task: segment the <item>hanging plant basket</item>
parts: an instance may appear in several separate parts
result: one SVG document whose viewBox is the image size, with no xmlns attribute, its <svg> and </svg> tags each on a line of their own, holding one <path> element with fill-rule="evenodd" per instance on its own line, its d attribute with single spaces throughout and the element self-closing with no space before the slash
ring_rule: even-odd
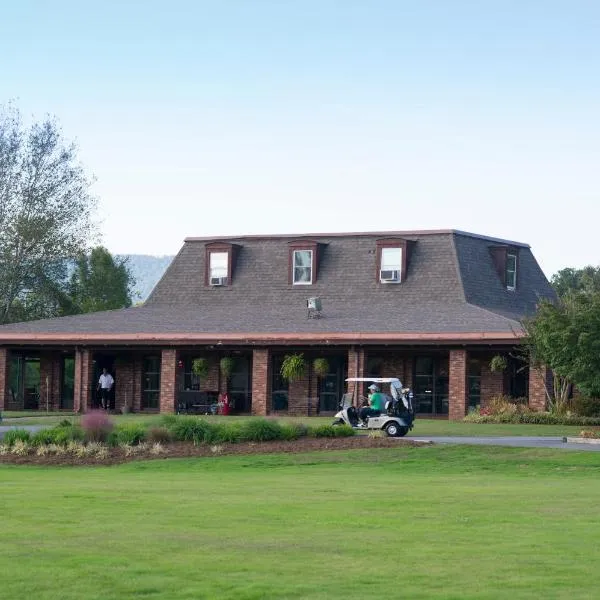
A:
<svg viewBox="0 0 600 600">
<path fill-rule="evenodd" d="M 197 376 L 201 378 L 205 378 L 208 376 L 209 368 L 209 364 L 207 358 L 195 358 L 192 363 L 192 373 Z"/>
<path fill-rule="evenodd" d="M 507 367 L 507 360 L 505 356 L 500 355 L 496 355 L 490 360 L 489 367 L 491 372 L 503 372 Z"/>
<path fill-rule="evenodd" d="M 285 355 L 281 368 L 280 373 L 283 379 L 289 382 L 292 382 L 302 378 L 304 376 L 306 369 L 306 363 L 303 354 Z"/>
<path fill-rule="evenodd" d="M 329 370 L 330 368 L 327 359 L 323 358 L 316 358 L 313 362 L 313 369 L 318 377 L 324 377 L 329 374 Z"/>
<path fill-rule="evenodd" d="M 222 357 L 219 364 L 222 375 L 227 379 L 231 376 L 235 367 L 235 360 L 230 357 Z"/>
</svg>

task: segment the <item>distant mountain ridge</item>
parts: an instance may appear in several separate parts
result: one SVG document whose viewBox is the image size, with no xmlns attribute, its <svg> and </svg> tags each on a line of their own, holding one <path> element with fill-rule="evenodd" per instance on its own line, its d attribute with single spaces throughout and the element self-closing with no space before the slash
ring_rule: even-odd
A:
<svg viewBox="0 0 600 600">
<path fill-rule="evenodd" d="M 126 255 L 117 255 L 117 257 L 127 259 L 127 263 L 135 281 L 133 288 L 134 292 L 132 300 L 134 304 L 145 301 L 172 261 L 174 257 L 173 255 L 165 255 L 159 256 L 132 254 Z"/>
</svg>

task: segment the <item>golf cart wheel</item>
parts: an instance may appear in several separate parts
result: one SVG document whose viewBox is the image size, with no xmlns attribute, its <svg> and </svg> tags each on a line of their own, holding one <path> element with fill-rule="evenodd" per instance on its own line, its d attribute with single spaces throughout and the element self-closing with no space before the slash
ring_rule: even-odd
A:
<svg viewBox="0 0 600 600">
<path fill-rule="evenodd" d="M 384 428 L 385 431 L 388 437 L 401 437 L 405 436 L 408 432 L 408 427 L 401 426 L 394 422 L 392 422 L 387 424 Z"/>
</svg>

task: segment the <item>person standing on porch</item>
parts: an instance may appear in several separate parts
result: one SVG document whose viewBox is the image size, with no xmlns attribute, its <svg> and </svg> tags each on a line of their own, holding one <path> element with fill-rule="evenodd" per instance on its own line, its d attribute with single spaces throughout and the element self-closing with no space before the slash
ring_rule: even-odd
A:
<svg viewBox="0 0 600 600">
<path fill-rule="evenodd" d="M 108 372 L 106 368 L 103 368 L 103 371 L 99 378 L 98 385 L 98 389 L 101 393 L 101 400 L 103 409 L 108 410 L 110 406 L 110 392 L 114 383 L 114 379 Z"/>
</svg>

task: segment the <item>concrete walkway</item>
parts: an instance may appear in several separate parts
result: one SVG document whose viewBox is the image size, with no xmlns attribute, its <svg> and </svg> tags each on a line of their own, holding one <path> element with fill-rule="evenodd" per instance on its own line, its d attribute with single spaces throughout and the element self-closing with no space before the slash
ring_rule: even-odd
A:
<svg viewBox="0 0 600 600">
<path fill-rule="evenodd" d="M 541 448 L 548 448 L 566 450 L 576 450 L 597 452 L 600 451 L 600 445 L 573 443 L 564 443 L 562 437 L 528 437 L 524 436 L 482 437 L 473 437 L 455 436 L 451 437 L 433 436 L 423 436 L 411 435 L 404 438 L 419 441 L 428 441 L 441 444 L 462 444 L 496 446 Z"/>
<path fill-rule="evenodd" d="M 14 425 L 10 425 L 6 426 L 0 426 L 0 440 L 3 439 L 6 432 L 12 429 L 23 429 L 28 431 L 33 434 L 42 429 L 46 428 L 46 426 L 40 425 L 32 425 L 28 426 L 26 425 L 22 426 Z"/>
</svg>

